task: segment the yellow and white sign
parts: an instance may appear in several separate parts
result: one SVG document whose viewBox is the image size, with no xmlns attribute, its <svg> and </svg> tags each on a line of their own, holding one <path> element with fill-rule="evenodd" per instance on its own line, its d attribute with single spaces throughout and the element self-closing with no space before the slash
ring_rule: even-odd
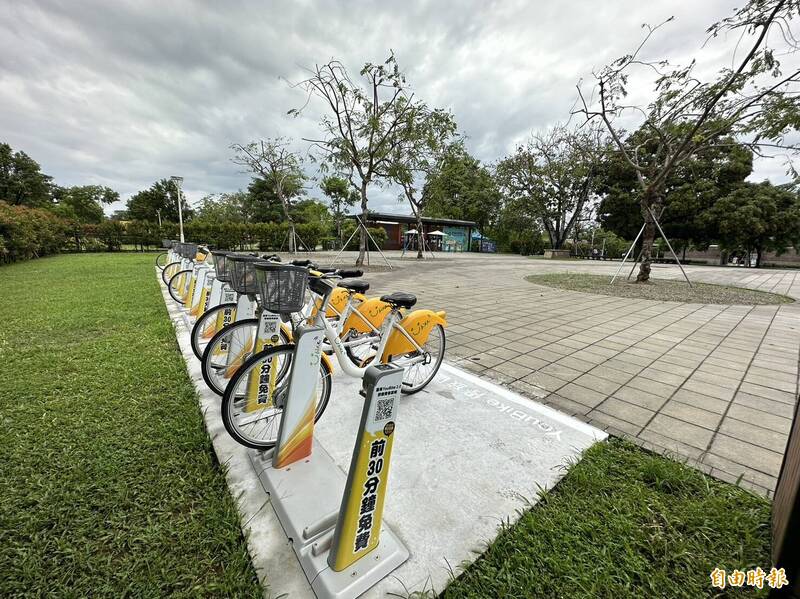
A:
<svg viewBox="0 0 800 599">
<path fill-rule="evenodd" d="M 250 372 L 247 389 L 247 401 L 244 410 L 248 412 L 274 407 L 274 394 L 279 364 L 272 365 L 272 358 L 264 361 Z M 279 332 L 281 323 L 279 315 L 263 310 L 259 322 L 254 355 L 267 348 L 279 344 L 280 338 Z"/>
<path fill-rule="evenodd" d="M 370 367 L 364 376 L 365 400 L 359 432 L 352 458 L 332 545 L 327 564 L 335 571 L 343 570 L 376 548 L 379 543 L 384 503 L 388 482 L 390 461 L 403 374 L 403 369 L 389 364 Z"/>
</svg>

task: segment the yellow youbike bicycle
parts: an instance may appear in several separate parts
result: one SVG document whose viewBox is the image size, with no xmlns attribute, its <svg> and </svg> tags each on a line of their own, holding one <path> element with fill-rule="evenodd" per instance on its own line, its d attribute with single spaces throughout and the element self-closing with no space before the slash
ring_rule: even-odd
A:
<svg viewBox="0 0 800 599">
<path fill-rule="evenodd" d="M 390 307 L 377 335 L 364 339 L 369 351 L 358 367 L 347 355 L 344 341 L 336 327 L 324 315 L 339 277 L 333 274 L 307 278 L 308 287 L 323 300 L 310 325 L 321 329 L 319 350 L 314 360 L 300 364 L 294 364 L 295 347 L 292 343 L 263 348 L 244 361 L 231 378 L 223 394 L 222 416 L 227 432 L 238 442 L 247 447 L 265 450 L 275 446 L 293 369 L 302 368 L 302 379 L 313 378 L 316 396 L 313 416 L 315 421 L 320 418 L 330 400 L 332 367 L 324 348 L 329 347 L 342 371 L 350 376 L 362 379 L 370 363 L 394 364 L 405 368 L 401 391 L 407 394 L 419 392 L 435 377 L 443 360 L 446 343 L 445 339 L 446 313 L 429 310 L 416 310 L 403 315 L 402 310 L 410 310 L 416 303 L 416 297 L 411 293 L 398 292 L 381 296 L 380 300 Z M 282 280 L 292 281 L 288 269 L 298 268 L 266 263 L 255 263 L 254 267 L 258 283 L 261 305 L 268 311 L 286 315 L 287 307 L 300 308 L 283 301 Z M 292 288 L 291 293 L 295 298 L 298 292 Z M 362 291 L 365 285 L 356 285 Z"/>
</svg>

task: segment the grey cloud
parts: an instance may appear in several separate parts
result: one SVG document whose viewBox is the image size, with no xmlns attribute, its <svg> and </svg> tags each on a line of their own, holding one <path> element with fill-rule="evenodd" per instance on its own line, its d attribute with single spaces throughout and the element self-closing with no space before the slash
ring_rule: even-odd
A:
<svg viewBox="0 0 800 599">
<path fill-rule="evenodd" d="M 125 198 L 159 178 L 181 173 L 191 201 L 207 193 L 233 190 L 246 186 L 250 178 L 230 162 L 229 144 L 267 136 L 290 136 L 301 150 L 308 148 L 300 138 L 317 135 L 321 106 L 313 102 L 300 118 L 289 118 L 285 111 L 304 104 L 304 94 L 289 85 L 305 77 L 304 68 L 337 57 L 355 71 L 366 61 L 381 61 L 393 48 L 418 96 L 432 104 L 452 109 L 474 155 L 490 163 L 508 152 L 531 132 L 568 118 L 578 80 L 631 48 L 641 37 L 641 22 L 657 23 L 673 13 L 678 17 L 649 47 L 649 53 L 682 61 L 698 51 L 706 26 L 730 13 L 738 0 L 679 3 L 662 0 L 645 4 L 630 0 L 606 3 L 585 0 L 573 3 L 470 0 L 458 3 L 411 0 L 400 3 L 335 1 L 269 2 L 36 1 L 23 3 L 5 0 L 0 5 L 0 126 L 3 140 L 31 154 L 62 184 L 97 182 L 117 188 Z M 375 188 L 372 199 L 375 208 L 406 212 L 394 190 Z M 728 55 L 718 50 L 706 51 L 715 70 Z M 773 176 L 784 170 L 767 163 L 758 170 Z"/>
</svg>

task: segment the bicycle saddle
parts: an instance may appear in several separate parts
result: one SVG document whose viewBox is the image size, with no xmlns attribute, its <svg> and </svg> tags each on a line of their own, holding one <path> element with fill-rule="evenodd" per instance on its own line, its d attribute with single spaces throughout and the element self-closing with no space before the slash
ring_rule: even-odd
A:
<svg viewBox="0 0 800 599">
<path fill-rule="evenodd" d="M 312 261 L 307 259 L 301 260 L 297 259 L 291 261 L 290 264 L 295 266 L 308 267 L 314 267 L 314 265 Z"/>
<path fill-rule="evenodd" d="M 368 290 L 370 285 L 367 281 L 356 279 L 352 280 L 346 280 L 338 282 L 338 286 L 349 290 L 350 291 L 358 293 L 363 293 Z"/>
<path fill-rule="evenodd" d="M 395 292 L 380 297 L 381 301 L 388 303 L 396 307 L 403 308 L 411 308 L 416 304 L 417 300 L 416 296 L 414 294 L 403 292 Z"/>
<path fill-rule="evenodd" d="M 342 278 L 348 279 L 351 278 L 359 278 L 363 276 L 363 271 L 359 269 L 348 270 L 346 269 L 335 269 L 336 274 Z"/>
</svg>

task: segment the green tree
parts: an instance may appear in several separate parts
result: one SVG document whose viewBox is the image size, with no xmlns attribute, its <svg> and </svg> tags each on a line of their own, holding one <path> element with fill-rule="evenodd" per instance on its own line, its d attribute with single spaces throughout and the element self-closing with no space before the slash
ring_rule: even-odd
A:
<svg viewBox="0 0 800 599">
<path fill-rule="evenodd" d="M 732 36 L 741 37 L 742 45 L 737 44 L 729 67 L 723 68 L 714 79 L 701 80 L 694 60 L 687 66 L 675 66 L 664 60 L 648 60 L 642 57 L 644 47 L 661 25 L 647 28 L 647 33 L 637 49 L 595 73 L 594 101 L 588 101 L 579 87 L 579 107 L 575 112 L 583 114 L 588 121 L 598 120 L 604 124 L 622 157 L 635 172 L 639 191 L 639 206 L 645 225 L 642 241 L 642 261 L 636 281 L 645 283 L 650 276 L 652 250 L 656 232 L 654 217 L 660 213 L 665 201 L 665 189 L 669 179 L 683 162 L 723 137 L 745 138 L 754 149 L 783 145 L 786 134 L 800 127 L 799 69 L 793 68 L 789 74 L 782 73 L 778 58 L 797 49 L 798 32 L 794 30 L 798 8 L 797 0 L 750 0 L 731 15 L 708 28 L 710 38 Z M 617 119 L 625 114 L 640 115 L 641 126 L 654 141 L 655 148 L 649 160 L 642 162 L 635 146 L 626 144 Z M 646 105 L 632 106 L 628 92 L 633 72 L 641 68 L 647 78 L 657 77 L 653 99 Z"/>
<path fill-rule="evenodd" d="M 283 207 L 275 192 L 274 185 L 271 178 L 266 179 L 262 178 L 253 178 L 248 187 L 247 194 L 247 198 L 244 204 L 244 211 L 247 222 L 256 222 L 260 223 L 271 222 L 280 222 L 283 218 Z M 294 195 L 299 195 L 303 190 L 299 186 Z"/>
<path fill-rule="evenodd" d="M 800 247 L 800 196 L 788 186 L 774 186 L 767 181 L 759 184 L 745 183 L 728 195 L 718 201 L 705 217 L 718 231 L 719 238 L 724 248 L 729 250 L 744 249 L 749 254 L 754 250 L 757 255 L 755 267 L 760 267 L 763 251 L 773 251 L 780 255 L 786 251 L 789 246 Z"/>
<path fill-rule="evenodd" d="M 341 173 L 347 173 L 348 182 L 360 193 L 362 222 L 366 223 L 368 216 L 368 190 L 372 183 L 386 183 L 393 149 L 403 140 L 402 132 L 406 130 L 405 124 L 414 120 L 414 112 L 420 108 L 407 88 L 406 80 L 398 65 L 394 54 L 390 55 L 382 64 L 366 63 L 360 71 L 361 82 L 356 81 L 341 62 L 335 60 L 314 68 L 312 76 L 299 84 L 310 95 L 322 100 L 327 110 L 321 121 L 323 139 L 309 139 L 322 154 L 323 165 Z M 359 253 L 355 265 L 363 265 L 367 244 L 367 233 L 362 227 L 359 240 Z M 295 109 L 289 112 L 297 117 L 303 109 Z"/>
<path fill-rule="evenodd" d="M 336 232 L 336 236 L 340 245 L 344 242 L 342 234 L 342 226 L 349 208 L 355 206 L 358 201 L 360 196 L 357 190 L 352 188 L 346 179 L 333 175 L 323 177 L 320 187 L 324 195 L 328 198 L 329 206 Z"/>
<path fill-rule="evenodd" d="M 108 205 L 119 200 L 119 193 L 107 187 L 96 185 L 86 185 L 66 188 L 57 187 L 53 188 L 53 196 L 56 201 L 55 211 L 63 217 L 75 220 L 81 223 L 90 223 L 97 224 L 103 221 L 105 217 L 103 205 Z"/>
<path fill-rule="evenodd" d="M 52 206 L 51 191 L 51 177 L 42 173 L 38 163 L 22 151 L 14 151 L 7 143 L 0 143 L 0 201 L 4 201 L 11 205 L 23 205 L 31 207 L 48 207 Z"/>
<path fill-rule="evenodd" d="M 403 192 L 399 197 L 400 202 L 407 201 L 416 219 L 416 228 L 418 237 L 417 250 L 417 259 L 424 259 L 423 247 L 424 243 L 422 216 L 430 196 L 426 196 L 422 191 L 426 179 L 441 166 L 449 147 L 456 142 L 457 125 L 451 113 L 442 109 L 430 109 L 421 102 L 403 124 L 403 129 L 399 132 L 398 141 L 390 154 L 387 171 L 387 179 L 400 186 Z"/>
<path fill-rule="evenodd" d="M 247 222 L 247 207 L 250 201 L 248 193 L 241 191 L 230 193 L 212 194 L 206 196 L 200 200 L 196 207 L 195 220 L 210 223 L 240 223 Z"/>
<path fill-rule="evenodd" d="M 501 252 L 510 252 L 524 255 L 541 254 L 545 247 L 544 233 L 541 229 L 539 219 L 530 215 L 528 211 L 521 209 L 519 202 L 510 202 L 506 201 L 500 211 L 497 220 L 491 232 L 492 236 L 496 241 Z"/>
<path fill-rule="evenodd" d="M 175 222 L 179 221 L 177 199 L 178 189 L 174 182 L 169 179 L 163 179 L 156 182 L 149 188 L 135 194 L 127 202 L 127 215 L 129 219 L 156 222 Z M 181 193 L 183 221 L 191 220 L 193 213 L 186 200 L 185 194 Z"/>
<path fill-rule="evenodd" d="M 526 214 L 539 221 L 547 233 L 552 249 L 562 248 L 582 214 L 594 191 L 602 157 L 606 149 L 607 143 L 600 129 L 594 126 L 571 131 L 561 124 L 546 132 L 534 135 L 526 144 L 519 146 L 514 154 L 501 160 L 496 166 L 496 178 L 507 200 L 518 214 Z"/>
<path fill-rule="evenodd" d="M 426 203 L 426 214 L 432 216 L 474 221 L 482 232 L 494 224 L 502 205 L 502 195 L 490 171 L 477 160 L 467 153 L 461 141 L 448 147 L 437 167 L 427 178 L 422 192 Z"/>
<path fill-rule="evenodd" d="M 730 137 L 721 137 L 687 157 L 674 169 L 664 183 L 662 213 L 659 222 L 670 240 L 677 240 L 676 247 L 685 249 L 689 246 L 706 247 L 716 239 L 716 230 L 703 215 L 721 198 L 743 183 L 752 171 L 753 157 L 751 150 Z M 634 239 L 641 227 L 640 190 L 636 172 L 619 152 L 609 152 L 597 178 L 597 189 L 602 198 L 598 210 L 598 218 L 603 227 L 627 239 Z M 646 130 L 640 129 L 627 138 L 626 144 L 631 150 L 635 147 L 641 164 L 656 160 L 655 154 L 658 150 L 656 140 L 648 135 Z"/>
<path fill-rule="evenodd" d="M 236 152 L 232 162 L 244 167 L 265 181 L 279 202 L 285 219 L 289 227 L 289 250 L 293 255 L 296 251 L 296 230 L 292 210 L 292 200 L 302 193 L 303 184 L 306 179 L 302 169 L 302 158 L 295 152 L 289 149 L 289 140 L 281 138 L 261 140 L 244 145 L 240 144 L 235 144 L 230 147 Z"/>
</svg>

